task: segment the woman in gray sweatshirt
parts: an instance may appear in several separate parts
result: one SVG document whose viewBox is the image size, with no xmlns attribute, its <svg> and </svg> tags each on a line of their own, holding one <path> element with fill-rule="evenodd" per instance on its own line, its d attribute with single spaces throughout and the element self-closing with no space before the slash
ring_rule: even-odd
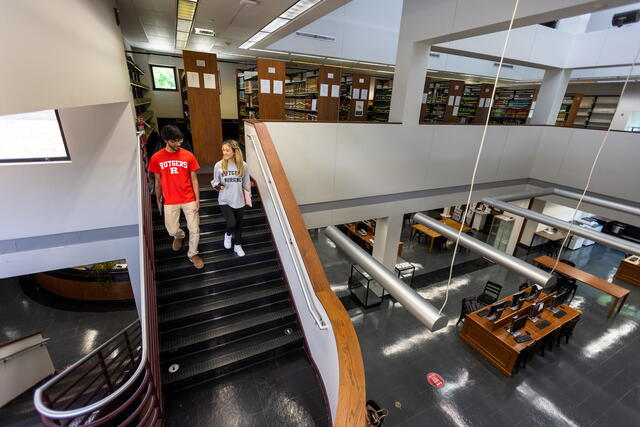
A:
<svg viewBox="0 0 640 427">
<path fill-rule="evenodd" d="M 245 208 L 245 201 L 244 190 L 250 191 L 250 178 L 247 165 L 243 160 L 243 155 L 237 141 L 233 140 L 225 140 L 222 146 L 222 153 L 223 159 L 215 164 L 212 183 L 213 188 L 219 191 L 218 202 L 226 221 L 226 230 L 224 238 L 224 246 L 227 250 L 232 248 L 237 256 L 244 256 L 245 254 L 241 246 L 242 242 L 241 235 L 241 223 Z"/>
</svg>

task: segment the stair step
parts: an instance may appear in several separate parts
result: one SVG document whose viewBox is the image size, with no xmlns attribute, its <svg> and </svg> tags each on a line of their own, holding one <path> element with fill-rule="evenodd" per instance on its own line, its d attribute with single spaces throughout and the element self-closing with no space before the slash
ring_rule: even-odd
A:
<svg viewBox="0 0 640 427">
<path fill-rule="evenodd" d="M 178 268 L 192 268 L 192 263 L 188 260 L 186 248 L 184 248 L 178 252 L 172 252 L 160 258 L 156 258 L 156 272 L 162 272 Z M 219 259 L 236 258 L 233 251 L 225 248 L 221 243 L 220 247 L 210 250 L 200 250 L 199 255 L 205 263 L 214 262 Z M 272 241 L 256 243 L 241 245 L 247 254 L 251 253 L 255 253 L 266 248 L 274 248 Z"/>
<path fill-rule="evenodd" d="M 203 295 L 215 292 L 221 292 L 228 289 L 239 287 L 259 281 L 265 281 L 281 277 L 282 273 L 279 264 L 271 260 L 268 260 L 248 265 L 244 265 L 218 271 L 186 277 L 178 278 L 158 283 L 158 296 L 160 303 L 192 296 Z"/>
<path fill-rule="evenodd" d="M 293 331 L 290 335 L 284 335 L 282 328 L 267 331 L 236 342 L 220 349 L 200 352 L 172 362 L 177 363 L 180 367 L 176 373 L 168 373 L 169 362 L 162 367 L 162 374 L 163 384 L 168 392 L 173 392 L 187 388 L 215 378 L 290 350 L 301 346 L 303 342 L 303 336 L 294 323 L 289 326 Z"/>
<path fill-rule="evenodd" d="M 201 296 L 180 304 L 181 308 L 173 306 L 159 308 L 159 325 L 162 332 L 185 326 L 191 323 L 205 320 L 218 318 L 271 302 L 276 302 L 288 299 L 288 287 L 280 281 L 274 281 L 265 286 L 250 290 L 243 288 L 222 294 Z"/>
<path fill-rule="evenodd" d="M 174 360 L 176 356 L 218 346 L 244 337 L 248 335 L 295 321 L 295 313 L 288 302 L 282 309 L 274 310 L 271 304 L 242 312 L 219 320 L 209 321 L 179 329 L 162 335 L 160 339 L 161 345 L 162 361 Z"/>
<path fill-rule="evenodd" d="M 216 229 L 225 228 L 226 224 L 224 216 L 220 213 L 214 213 L 210 214 L 200 215 L 200 229 Z M 242 224 L 245 225 L 264 224 L 266 219 L 263 210 L 247 211 L 243 217 Z M 164 223 L 164 217 L 155 221 L 153 226 L 154 232 L 159 234 L 163 233 L 166 234 L 166 231 Z M 187 225 L 186 220 L 182 214 L 180 220 L 180 227 L 186 230 Z"/>
<path fill-rule="evenodd" d="M 268 228 L 263 224 L 260 224 L 243 227 L 242 237 L 244 244 L 255 243 L 271 240 L 271 234 Z M 200 232 L 199 250 L 214 249 L 218 247 L 223 247 L 224 229 L 206 232 Z M 170 254 L 174 253 L 171 249 L 173 238 L 167 234 L 166 236 L 156 237 L 154 246 L 155 248 L 156 259 L 160 258 L 166 253 Z M 188 230 L 184 230 L 187 235 L 183 243 L 183 251 L 186 251 L 188 246 Z"/>
<path fill-rule="evenodd" d="M 201 190 L 200 209 L 202 211 L 211 211 L 220 212 L 217 193 L 211 197 L 206 197 L 205 198 Z M 247 210 L 258 209 L 261 205 L 261 201 L 259 197 L 254 195 L 252 198 L 252 207 L 248 207 Z M 152 211 L 155 217 L 161 218 L 157 207 L 157 203 L 155 203 L 155 198 L 153 198 L 153 209 Z"/>
</svg>

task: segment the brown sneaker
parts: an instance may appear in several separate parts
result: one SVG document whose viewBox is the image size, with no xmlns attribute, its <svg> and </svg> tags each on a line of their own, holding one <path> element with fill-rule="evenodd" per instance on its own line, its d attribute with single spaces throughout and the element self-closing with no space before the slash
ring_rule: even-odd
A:
<svg viewBox="0 0 640 427">
<path fill-rule="evenodd" d="M 183 239 L 174 238 L 172 245 L 172 250 L 176 252 L 177 252 L 181 250 L 183 245 Z"/>
<path fill-rule="evenodd" d="M 198 269 L 202 269 L 204 267 L 204 263 L 201 258 L 197 255 L 193 255 L 195 256 L 189 258 L 189 260 L 193 263 L 194 267 Z"/>
</svg>

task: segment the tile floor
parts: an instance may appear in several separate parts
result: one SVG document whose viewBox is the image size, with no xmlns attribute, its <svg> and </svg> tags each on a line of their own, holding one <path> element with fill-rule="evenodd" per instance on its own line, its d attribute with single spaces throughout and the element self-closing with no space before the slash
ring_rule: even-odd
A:
<svg viewBox="0 0 640 427">
<path fill-rule="evenodd" d="M 632 291 L 625 306 L 617 317 L 607 319 L 611 297 L 581 283 L 572 305 L 584 313 L 569 344 L 535 358 L 516 376 L 507 378 L 456 336 L 462 326 L 456 327 L 462 297 L 480 294 L 488 279 L 503 284 L 503 296 L 515 292 L 523 279 L 499 266 L 493 265 L 462 274 L 455 274 L 449 290 L 449 302 L 443 311 L 450 320 L 446 328 L 435 333 L 430 333 L 399 305 L 388 299 L 378 306 L 363 310 L 351 300 L 346 284 L 351 266 L 321 231 L 311 233 L 333 289 L 348 309 L 360 340 L 365 366 L 368 398 L 376 400 L 390 411 L 386 426 L 630 426 L 640 425 L 640 371 L 640 289 L 620 281 L 614 282 Z M 444 250 L 428 254 L 424 243 L 404 252 L 403 258 L 421 265 L 422 282 L 430 284 L 417 290 L 437 307 L 443 304 L 447 280 L 431 283 L 429 276 L 445 278 L 452 251 Z M 596 245 L 569 252 L 564 257 L 575 262 L 577 267 L 610 281 L 623 255 L 620 251 Z M 442 375 L 446 385 L 440 389 L 433 388 L 424 380 L 429 371 Z M 475 256 L 466 253 L 455 262 L 463 270 Z M 531 253 L 526 259 L 532 259 L 541 254 Z M 402 236 L 406 243 L 406 229 Z"/>
</svg>

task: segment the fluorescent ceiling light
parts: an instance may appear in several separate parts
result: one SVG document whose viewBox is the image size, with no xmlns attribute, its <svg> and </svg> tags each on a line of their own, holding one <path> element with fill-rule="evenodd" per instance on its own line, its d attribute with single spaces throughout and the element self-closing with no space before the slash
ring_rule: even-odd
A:
<svg viewBox="0 0 640 427">
<path fill-rule="evenodd" d="M 269 33 L 263 32 L 259 32 L 257 33 L 249 39 L 250 42 L 254 42 L 254 43 L 258 42 L 263 39 L 269 35 Z"/>
<path fill-rule="evenodd" d="M 192 21 L 183 19 L 178 19 L 177 22 L 177 31 L 182 32 L 189 32 L 191 27 Z"/>
<path fill-rule="evenodd" d="M 181 41 L 186 43 L 188 39 L 189 34 L 186 32 L 182 32 L 178 31 L 176 34 L 176 41 Z"/>
<path fill-rule="evenodd" d="M 248 49 L 254 45 L 255 43 L 256 42 L 248 41 L 239 46 L 240 49 Z"/>
<path fill-rule="evenodd" d="M 303 57 L 314 58 L 320 59 L 324 59 L 324 57 L 320 56 L 306 54 L 292 53 L 291 54 L 291 55 Z"/>
<path fill-rule="evenodd" d="M 193 20 L 193 19 L 197 5 L 197 2 L 189 0 L 178 0 L 178 9 L 177 16 L 178 14 L 178 19 Z"/>
<path fill-rule="evenodd" d="M 176 49 L 185 49 L 186 45 L 186 41 L 176 41 Z"/>
<path fill-rule="evenodd" d="M 359 61 L 343 59 L 333 58 L 327 57 L 326 59 L 328 60 L 335 61 L 351 63 L 356 63 Z"/>
<path fill-rule="evenodd" d="M 386 64 L 382 64 L 376 63 L 367 62 L 359 61 L 358 63 L 365 65 L 380 66 L 380 67 L 387 66 Z"/>
<path fill-rule="evenodd" d="M 270 23 L 261 30 L 261 31 L 269 33 L 273 32 L 290 22 L 290 20 L 277 17 L 279 18 L 276 18 Z"/>
<path fill-rule="evenodd" d="M 226 55 L 242 57 L 252 58 L 256 58 L 256 56 L 252 55 L 248 55 L 233 53 L 229 53 L 221 52 L 221 55 Z"/>
<path fill-rule="evenodd" d="M 278 54 L 287 55 L 290 53 L 286 52 L 283 52 L 270 50 L 254 48 L 251 48 L 251 50 L 256 51 L 271 53 Z"/>
<path fill-rule="evenodd" d="M 300 0 L 292 6 L 280 16 L 282 18 L 293 19 L 309 9 L 321 1 L 322 0 Z"/>
</svg>

